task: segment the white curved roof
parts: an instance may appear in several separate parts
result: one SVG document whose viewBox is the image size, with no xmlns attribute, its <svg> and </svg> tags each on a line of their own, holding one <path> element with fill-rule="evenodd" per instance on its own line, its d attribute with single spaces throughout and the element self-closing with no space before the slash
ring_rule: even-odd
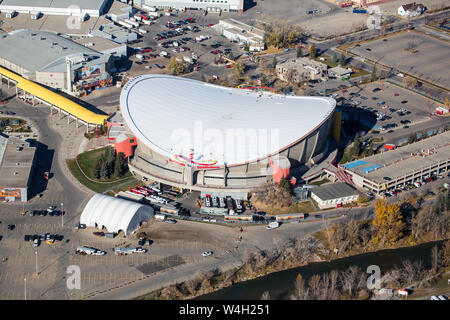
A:
<svg viewBox="0 0 450 320">
<path fill-rule="evenodd" d="M 122 90 L 120 98 L 120 108 L 126 124 L 139 140 L 153 150 L 168 157 L 181 154 L 187 158 L 193 149 L 194 157 L 206 160 L 215 160 L 219 165 L 225 162 L 229 165 L 253 161 L 279 151 L 305 137 L 316 129 L 333 114 L 336 103 L 335 100 L 327 97 L 287 96 L 270 93 L 223 87 L 185 78 L 158 74 L 150 74 L 136 77 L 128 82 Z"/>
<path fill-rule="evenodd" d="M 101 194 L 96 194 L 89 200 L 82 213 L 80 219 L 80 223 L 85 224 L 90 227 L 94 227 L 97 225 L 98 228 L 106 227 L 109 232 L 114 232 L 118 233 L 120 230 L 124 231 L 125 235 L 128 235 L 138 228 L 141 222 L 150 219 L 153 215 L 154 211 L 152 207 L 130 201 Z"/>
</svg>

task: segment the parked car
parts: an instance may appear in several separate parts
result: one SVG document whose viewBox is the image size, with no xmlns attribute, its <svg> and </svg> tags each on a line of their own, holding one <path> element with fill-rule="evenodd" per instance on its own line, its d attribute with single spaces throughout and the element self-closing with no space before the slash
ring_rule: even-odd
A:
<svg viewBox="0 0 450 320">
<path fill-rule="evenodd" d="M 93 232 L 93 236 L 94 235 L 102 237 L 105 236 L 105 233 L 103 232 Z"/>
<path fill-rule="evenodd" d="M 166 222 L 172 224 L 178 223 L 177 222 L 177 221 L 173 219 L 167 219 Z"/>
<path fill-rule="evenodd" d="M 15 225 L 13 224 L 9 224 L 7 227 L 8 230 L 13 230 L 15 227 Z"/>
<path fill-rule="evenodd" d="M 29 241 L 31 240 L 31 236 L 29 235 L 25 235 L 24 237 L 24 241 L 28 242 Z"/>
<path fill-rule="evenodd" d="M 203 252 L 201 255 L 204 257 L 206 257 L 211 255 L 214 253 L 211 251 L 205 251 L 207 252 Z"/>
<path fill-rule="evenodd" d="M 33 242 L 33 246 L 36 247 L 38 247 L 40 243 L 40 239 L 35 239 Z"/>
</svg>

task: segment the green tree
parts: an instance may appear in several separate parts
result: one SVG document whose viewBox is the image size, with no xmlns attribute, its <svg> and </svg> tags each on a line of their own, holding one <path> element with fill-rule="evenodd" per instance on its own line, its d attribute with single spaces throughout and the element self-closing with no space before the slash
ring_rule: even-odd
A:
<svg viewBox="0 0 450 320">
<path fill-rule="evenodd" d="M 0 102 L 2 102 L 4 98 L 4 95 L 2 90 L 0 88 Z"/>
<path fill-rule="evenodd" d="M 346 59 L 344 55 L 342 53 L 340 56 L 339 65 L 340 63 L 341 67 L 345 67 L 346 63 Z"/>
<path fill-rule="evenodd" d="M 290 194 L 291 190 L 291 187 L 289 182 L 283 175 L 282 178 L 280 180 L 279 187 L 289 192 Z"/>
<path fill-rule="evenodd" d="M 186 73 L 190 71 L 190 64 L 187 62 L 182 59 L 184 58 L 178 57 L 180 58 L 171 57 L 168 64 L 167 69 L 173 73 L 174 75 L 178 75 Z"/>
<path fill-rule="evenodd" d="M 377 69 L 375 64 L 374 63 L 371 75 L 371 81 L 375 81 L 377 78 Z"/>
<path fill-rule="evenodd" d="M 246 66 L 245 65 L 241 60 L 233 65 L 233 69 L 236 76 L 238 77 L 242 77 L 245 71 Z"/>
<path fill-rule="evenodd" d="M 101 175 L 100 171 L 101 169 L 101 162 L 102 164 L 101 158 L 98 158 L 94 167 L 94 171 L 93 174 L 96 179 L 100 179 Z"/>
<path fill-rule="evenodd" d="M 301 46 L 298 46 L 297 48 L 296 57 L 298 58 L 303 56 L 303 54 Z"/>
<path fill-rule="evenodd" d="M 354 140 L 353 143 L 351 150 L 351 155 L 355 157 L 358 157 L 360 153 L 361 149 L 361 143 L 360 139 L 358 135 L 356 135 Z"/>
<path fill-rule="evenodd" d="M 266 75 L 263 75 L 261 79 L 261 85 L 264 86 L 268 86 L 268 80 Z"/>
<path fill-rule="evenodd" d="M 417 141 L 417 134 L 415 133 L 411 133 L 408 138 L 408 143 L 413 143 Z"/>
<path fill-rule="evenodd" d="M 125 173 L 126 161 L 124 158 L 124 154 L 121 152 L 119 152 L 116 157 L 115 164 L 115 168 L 114 172 L 117 177 L 122 177 Z"/>
<path fill-rule="evenodd" d="M 251 49 L 250 48 L 248 44 L 246 43 L 244 43 L 243 50 L 247 52 Z"/>
<path fill-rule="evenodd" d="M 276 56 L 274 56 L 273 59 L 272 64 L 272 68 L 276 68 L 276 66 L 278 62 L 276 58 Z"/>
<path fill-rule="evenodd" d="M 338 63 L 338 57 L 335 51 L 333 54 L 333 58 L 332 58 L 334 63 Z"/>
</svg>

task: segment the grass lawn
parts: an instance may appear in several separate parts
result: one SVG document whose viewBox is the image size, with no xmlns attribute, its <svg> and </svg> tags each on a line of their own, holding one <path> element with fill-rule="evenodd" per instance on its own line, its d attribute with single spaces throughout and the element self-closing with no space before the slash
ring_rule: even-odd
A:
<svg viewBox="0 0 450 320">
<path fill-rule="evenodd" d="M 93 175 L 94 167 L 97 160 L 105 151 L 107 147 L 106 147 L 86 152 L 77 156 L 77 159 L 71 159 L 66 161 L 69 169 L 74 176 L 78 180 L 84 185 L 90 189 L 96 192 L 102 193 L 109 190 L 113 190 L 115 188 L 124 188 L 128 189 L 131 188 L 130 184 L 138 182 L 128 170 L 120 179 L 114 175 L 108 180 L 98 180 Z"/>
<path fill-rule="evenodd" d="M 339 62 L 334 62 L 332 58 L 326 55 L 322 55 L 314 59 L 315 60 L 322 63 L 326 64 L 329 68 L 331 68 L 335 67 L 339 65 Z M 324 58 L 326 60 L 322 61 L 320 60 L 320 58 Z"/>
</svg>

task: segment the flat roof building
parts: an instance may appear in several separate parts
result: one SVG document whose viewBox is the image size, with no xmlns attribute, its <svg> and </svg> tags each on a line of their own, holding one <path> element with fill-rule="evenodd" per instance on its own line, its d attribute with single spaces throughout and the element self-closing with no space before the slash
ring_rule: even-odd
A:
<svg viewBox="0 0 450 320">
<path fill-rule="evenodd" d="M 36 162 L 35 156 L 36 154 L 36 148 L 27 142 L 14 137 L 9 137 L 0 133 L 0 200 L 27 202 L 29 198 L 29 190 L 33 176 L 34 167 Z"/>
<path fill-rule="evenodd" d="M 111 79 L 110 72 L 113 62 L 110 54 L 104 54 L 70 40 L 55 33 L 35 30 L 17 30 L 9 33 L 0 35 L 0 65 L 23 76 L 24 78 L 36 81 L 55 89 L 60 89 L 70 93 L 79 91 L 82 86 L 94 84 L 103 81 L 107 81 Z M 70 65 L 70 73 L 68 74 L 69 67 Z M 94 86 L 101 86 L 99 83 Z"/>
<path fill-rule="evenodd" d="M 396 149 L 383 152 L 379 154 L 348 163 L 341 166 L 351 177 L 355 185 L 379 194 L 384 191 L 394 190 L 431 176 L 446 172 L 450 169 L 450 131 L 447 131 L 425 139 Z"/>
<path fill-rule="evenodd" d="M 99 27 L 99 29 L 92 30 L 89 35 L 95 36 L 102 37 L 113 41 L 117 43 L 126 43 L 131 42 L 137 40 L 137 35 L 136 33 L 116 25 L 112 22 L 110 23 L 104 24 Z"/>
<path fill-rule="evenodd" d="M 102 37 L 94 36 L 87 37 L 82 37 L 74 41 L 86 47 L 97 51 L 103 54 L 108 55 L 108 54 L 118 58 L 123 57 L 127 57 L 127 45 L 124 43 L 118 43 L 107 39 Z"/>
<path fill-rule="evenodd" d="M 245 43 L 249 45 L 253 51 L 262 51 L 264 48 L 264 30 L 254 27 L 234 19 L 230 18 L 230 19 L 219 20 L 219 23 L 212 27 L 219 32 L 224 36 L 229 39 L 233 41 L 237 41 L 241 43 Z"/>
<path fill-rule="evenodd" d="M 352 72 L 351 69 L 344 68 L 339 66 L 338 66 L 328 70 L 329 74 L 330 75 L 340 79 L 348 79 L 350 76 Z"/>
<path fill-rule="evenodd" d="M 105 8 L 111 0 L 79 0 L 75 1 L 69 0 L 4 0 L 0 2 L 0 11 L 5 12 L 10 12 L 15 11 L 19 13 L 32 14 L 39 12 L 44 15 L 54 15 L 77 16 L 83 16 L 86 14 L 93 17 L 98 17 L 104 13 Z"/>
<path fill-rule="evenodd" d="M 327 208 L 338 207 L 344 204 L 352 202 L 358 200 L 359 193 L 356 189 L 343 182 L 335 183 L 328 184 L 315 188 L 311 189 L 311 198 L 315 200 L 318 204 L 321 209 Z"/>
<path fill-rule="evenodd" d="M 288 60 L 285 62 L 276 65 L 276 70 L 278 78 L 284 81 L 294 83 L 298 83 L 304 81 L 312 80 L 321 79 L 325 70 L 327 70 L 327 65 L 323 63 L 304 57 L 302 58 L 296 58 Z"/>
<path fill-rule="evenodd" d="M 221 1 L 191 0 L 134 0 L 133 3 L 136 7 L 144 8 L 144 6 L 155 7 L 161 9 L 166 9 L 173 8 L 182 10 L 191 9 L 197 10 L 200 9 L 211 11 L 217 11 L 221 10 L 225 11 L 236 12 L 245 10 L 245 0 L 225 0 Z"/>
</svg>

